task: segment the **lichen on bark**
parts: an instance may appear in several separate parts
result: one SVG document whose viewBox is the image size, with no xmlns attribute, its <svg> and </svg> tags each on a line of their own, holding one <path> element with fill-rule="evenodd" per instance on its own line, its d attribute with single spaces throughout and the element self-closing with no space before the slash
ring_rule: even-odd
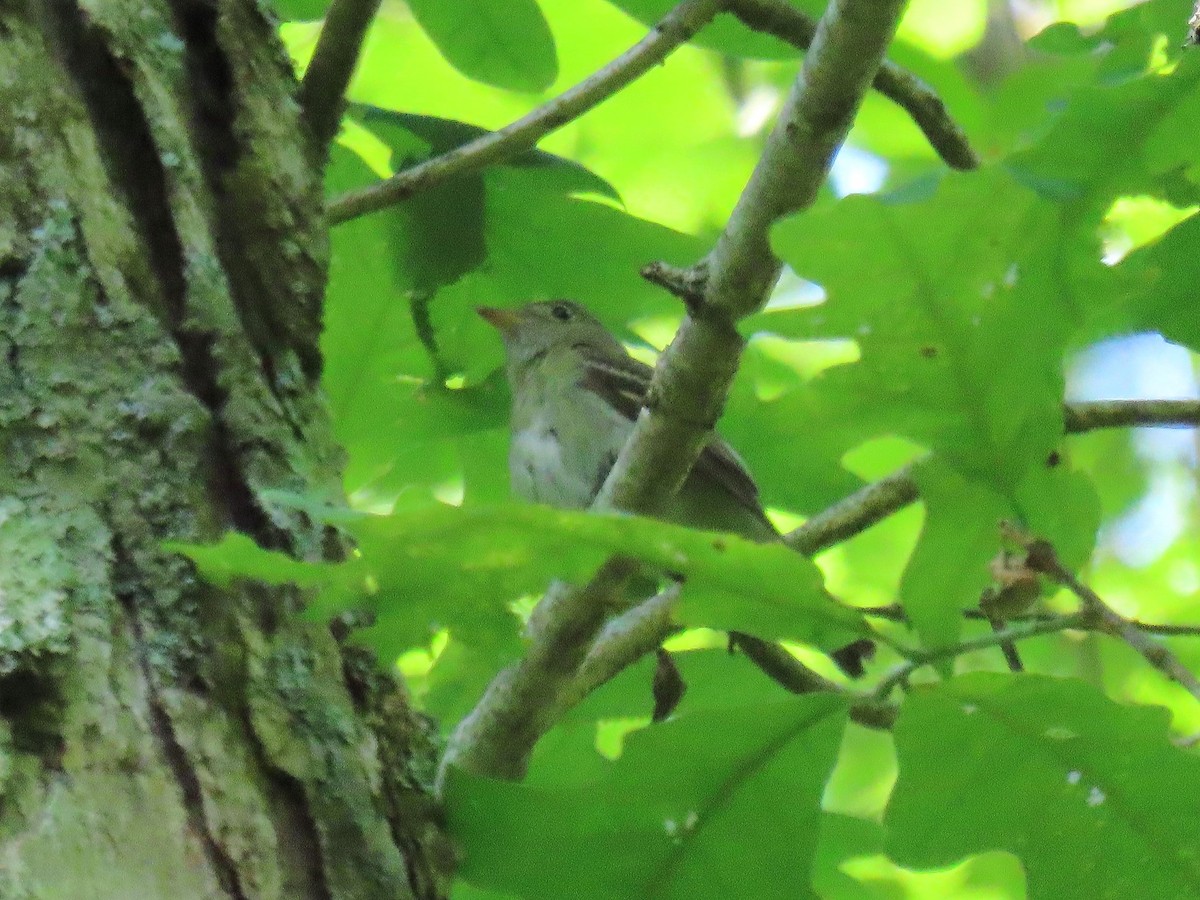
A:
<svg viewBox="0 0 1200 900">
<path fill-rule="evenodd" d="M 0 449 L 0 754 L 0 897 L 434 897 L 445 893 L 436 822 L 421 778 L 433 751 L 399 684 L 378 672 L 369 692 L 328 629 L 299 619 L 303 599 L 295 590 L 238 584 L 223 590 L 203 583 L 165 541 L 208 542 L 232 526 L 266 545 L 315 560 L 337 546 L 323 526 L 271 492 L 337 497 L 340 462 L 317 386 L 319 318 L 327 251 L 318 173 L 310 167 L 292 96 L 296 83 L 268 22 L 252 0 L 91 0 L 79 4 L 42 0 L 15 9 L 0 5 L 0 118 L 14 127 L 0 130 Z M 383 770 L 421 759 L 409 778 Z M 383 727 L 381 706 L 399 721 Z"/>
</svg>

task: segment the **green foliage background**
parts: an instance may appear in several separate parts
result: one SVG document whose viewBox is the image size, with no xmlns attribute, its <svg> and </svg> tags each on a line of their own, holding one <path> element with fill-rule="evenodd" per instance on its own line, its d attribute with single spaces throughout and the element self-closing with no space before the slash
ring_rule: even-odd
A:
<svg viewBox="0 0 1200 900">
<path fill-rule="evenodd" d="M 362 554 L 345 566 L 297 567 L 231 541 L 200 559 L 205 567 L 321 584 L 315 617 L 367 601 L 378 621 L 363 637 L 400 664 L 421 703 L 449 730 L 497 670 L 521 653 L 518 616 L 551 578 L 582 579 L 609 550 L 623 549 L 690 575 L 684 622 L 796 640 L 803 659 L 832 678 L 841 677 L 818 649 L 869 627 L 861 616 L 826 601 L 822 583 L 847 605 L 903 603 L 913 630 L 873 622 L 894 639 L 935 649 L 981 631 L 961 616 L 989 583 L 1000 518 L 1025 522 L 1121 612 L 1145 621 L 1200 625 L 1195 495 L 1167 549 L 1133 567 L 1106 536 L 1157 478 L 1193 486 L 1192 463 L 1146 458 L 1130 430 L 1063 437 L 1065 374 L 1081 349 L 1108 338 L 1148 331 L 1199 350 L 1200 55 L 1180 50 L 1189 0 L 1151 0 L 1121 12 L 1112 0 L 1046 2 L 1039 7 L 1048 26 L 991 82 L 966 75 L 986 20 L 983 0 L 916 0 L 889 55 L 941 94 L 985 161 L 980 171 L 950 174 L 903 112 L 877 94 L 867 98 L 844 157 L 882 163 L 878 191 L 840 197 L 827 188 L 814 208 L 774 229 L 775 251 L 821 293 L 788 280 L 768 309 L 744 323 L 751 341 L 720 430 L 743 453 L 780 523 L 792 524 L 917 457 L 923 502 L 808 563 L 781 549 L 741 545 L 714 555 L 705 536 L 659 524 L 519 507 L 508 502 L 506 412 L 500 345 L 473 309 L 565 295 L 585 303 L 644 355 L 668 341 L 681 309 L 636 273 L 652 259 L 686 266 L 703 256 L 734 205 L 798 62 L 794 49 L 723 18 L 653 72 L 515 161 L 449 182 L 392 209 L 336 227 L 325 327 L 325 387 L 348 459 L 346 487 L 360 515 L 344 522 Z M 455 776 L 450 789 L 450 822 L 465 851 L 458 897 L 1200 897 L 1200 759 L 1170 741 L 1200 731 L 1200 707 L 1121 644 L 1097 635 L 1048 635 L 1021 644 L 1031 675 L 1009 675 L 996 649 L 966 654 L 939 673 L 923 670 L 890 736 L 847 725 L 845 703 L 831 696 L 788 697 L 702 628 L 673 643 L 690 689 L 672 722 L 650 729 L 647 661 L 598 691 L 545 739 L 522 786 Z M 670 0 L 416 0 L 385 3 L 351 90 L 355 106 L 329 169 L 332 196 L 508 123 L 640 40 Z M 313 47 L 324 3 L 279 2 L 285 40 L 301 68 Z M 1179 637 L 1168 644 L 1193 671 L 1200 669 L 1200 639 Z M 877 677 L 898 659 L 885 649 L 870 668 Z M 1072 608 L 1068 595 L 1042 598 L 1051 611 Z M 819 15 L 819 0 L 794 0 Z"/>
</svg>

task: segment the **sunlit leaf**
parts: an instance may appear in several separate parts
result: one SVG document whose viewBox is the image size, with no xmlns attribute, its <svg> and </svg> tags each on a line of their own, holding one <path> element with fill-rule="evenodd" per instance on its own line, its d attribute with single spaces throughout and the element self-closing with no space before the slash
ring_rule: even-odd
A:
<svg viewBox="0 0 1200 900">
<path fill-rule="evenodd" d="M 496 507 L 430 507 L 361 519 L 349 526 L 379 586 L 372 604 L 415 644 L 427 630 L 430 617 L 452 628 L 469 625 L 475 616 L 505 608 L 506 603 L 525 594 L 540 593 L 555 578 L 582 584 L 606 557 L 615 553 L 637 558 L 656 571 L 673 573 L 686 579 L 680 618 L 684 623 L 742 630 L 770 638 L 785 637 L 831 649 L 847 638 L 868 631 L 859 613 L 834 601 L 822 588 L 819 569 L 782 545 L 761 545 L 730 535 L 717 535 L 632 516 L 606 516 L 525 505 Z"/>
<path fill-rule="evenodd" d="M 553 36 L 535 0 L 407 0 L 413 15 L 450 63 L 465 75 L 496 86 L 516 90 L 538 92 L 552 84 L 558 71 Z"/>
</svg>

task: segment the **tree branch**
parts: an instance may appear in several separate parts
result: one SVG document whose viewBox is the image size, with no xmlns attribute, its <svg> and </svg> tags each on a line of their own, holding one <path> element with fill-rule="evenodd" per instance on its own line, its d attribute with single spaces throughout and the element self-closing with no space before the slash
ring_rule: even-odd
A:
<svg viewBox="0 0 1200 900">
<path fill-rule="evenodd" d="M 662 19 L 642 41 L 585 80 L 522 118 L 495 132 L 491 132 L 439 156 L 411 167 L 382 182 L 344 194 L 329 204 L 329 221 L 336 224 L 394 205 L 423 188 L 452 176 L 476 170 L 534 147 L 541 138 L 582 115 L 657 65 L 710 21 L 725 7 L 727 0 L 684 0 Z"/>
<path fill-rule="evenodd" d="M 749 181 L 709 258 L 704 303 L 692 302 L 676 337 L 659 359 L 644 410 L 598 496 L 597 505 L 654 514 L 679 489 L 719 416 L 743 346 L 734 322 L 762 307 L 781 267 L 769 248 L 769 227 L 782 216 L 806 208 L 815 197 L 892 36 L 904 5 L 903 0 L 834 0 L 828 6 L 796 80 Z"/>
<path fill-rule="evenodd" d="M 333 0 L 328 10 L 315 49 L 300 86 L 299 99 L 317 156 L 323 161 L 339 128 L 343 107 L 343 99 L 358 60 L 365 35 L 381 4 L 381 0 Z"/>
<path fill-rule="evenodd" d="M 674 582 L 670 587 L 610 621 L 596 639 L 580 667 L 568 693 L 564 694 L 560 714 L 576 705 L 592 692 L 649 653 L 653 652 L 675 629 L 672 618 L 682 585 Z"/>
<path fill-rule="evenodd" d="M 1113 400 L 1072 403 L 1065 404 L 1064 417 L 1066 433 L 1079 433 L 1106 428 L 1123 427 L 1175 426 L 1188 427 L 1200 426 L 1200 400 Z"/>
<path fill-rule="evenodd" d="M 726 229 L 710 257 L 714 262 L 705 305 L 695 304 L 679 335 L 660 361 L 650 394 L 650 414 L 643 414 L 596 503 L 649 513 L 676 489 L 694 463 L 732 381 L 742 343 L 732 323 L 763 305 L 780 266 L 769 250 L 767 231 L 774 220 L 812 202 L 895 28 L 904 0 L 835 0 L 830 5 L 779 121 Z M 572 684 L 604 622 L 610 604 L 600 601 L 623 588 L 635 567 L 625 559 L 608 561 L 587 590 L 552 589 L 534 613 L 541 633 L 534 636 L 524 659 L 500 673 L 452 736 L 440 773 L 453 765 L 493 777 L 521 779 L 534 744 L 573 695 Z M 597 76 L 568 93 L 570 101 L 465 146 L 447 164 L 445 156 L 424 165 L 438 167 L 480 165 L 524 140 L 529 147 L 543 131 L 589 107 L 658 61 L 724 7 L 723 0 L 684 0 L 648 38 Z M 407 180 L 384 182 L 393 187 L 345 198 L 337 204 L 336 221 L 379 208 L 412 190 L 413 169 Z M 713 415 L 664 417 L 654 398 L 663 397 L 672 410 L 709 409 Z M 474 146 L 475 150 L 465 164 L 461 156 Z"/>
<path fill-rule="evenodd" d="M 850 538 L 920 498 L 913 472 L 913 463 L 891 475 L 865 486 L 828 509 L 816 515 L 784 537 L 785 543 L 806 555 L 812 555 Z M 1064 410 L 1065 431 L 1069 434 L 1114 427 L 1175 425 L 1186 427 L 1200 427 L 1200 400 L 1129 400 L 1067 403 Z"/>
<path fill-rule="evenodd" d="M 676 584 L 611 621 L 603 630 L 588 653 L 569 692 L 562 697 L 563 705 L 556 718 L 641 658 L 657 649 L 676 629 L 671 617 L 682 586 Z M 752 663 L 787 691 L 798 694 L 821 691 L 840 694 L 852 699 L 851 718 L 864 726 L 879 729 L 889 729 L 895 721 L 896 709 L 891 705 L 847 691 L 842 685 L 825 678 L 805 665 L 781 645 L 742 634 L 730 638 Z"/>
<path fill-rule="evenodd" d="M 810 556 L 852 537 L 919 499 L 919 491 L 913 472 L 913 465 L 909 465 L 888 476 L 865 486 L 846 498 L 812 517 L 802 525 L 787 534 L 784 539 L 785 543 L 803 555 Z"/>
<path fill-rule="evenodd" d="M 619 603 L 628 582 L 637 569 L 636 561 L 616 556 L 605 563 L 587 586 L 578 589 L 556 582 L 541 601 L 530 624 L 529 645 L 524 657 L 498 674 L 489 684 L 482 698 L 454 730 L 439 768 L 438 781 L 441 786 L 448 767 L 453 765 L 480 775 L 517 781 L 524 777 L 532 747 L 565 707 L 564 694 L 569 691 L 593 641 L 612 609 Z"/>
<path fill-rule="evenodd" d="M 904 1 L 832 0 L 823 17 L 799 75 L 748 184 L 715 248 L 697 271 L 704 271 L 703 298 L 683 291 L 689 313 L 670 347 L 660 356 L 646 405 L 595 504 L 652 514 L 679 489 L 721 411 L 743 344 L 733 323 L 763 306 L 781 267 L 767 242 L 770 226 L 783 215 L 806 208 L 815 197 L 892 36 Z M 664 637 L 670 619 L 655 607 L 644 605 L 634 612 L 645 629 L 608 631 L 589 654 L 593 670 L 613 671 Z M 841 690 L 809 669 L 780 646 L 739 635 L 738 644 L 758 666 L 791 691 Z M 895 717 L 893 708 L 869 702 L 856 712 L 867 721 L 882 725 Z M 578 685 L 582 694 L 599 682 L 593 678 Z"/>
<path fill-rule="evenodd" d="M 979 161 L 962 130 L 951 117 L 943 102 L 932 89 L 918 78 L 895 64 L 884 60 L 872 82 L 873 87 L 905 110 L 926 136 L 931 146 L 950 167 L 963 170 L 978 168 Z M 805 51 L 811 44 L 815 35 L 817 23 L 805 13 L 782 0 L 732 0 L 731 11 L 742 23 L 752 30 L 770 34 Z"/>
</svg>

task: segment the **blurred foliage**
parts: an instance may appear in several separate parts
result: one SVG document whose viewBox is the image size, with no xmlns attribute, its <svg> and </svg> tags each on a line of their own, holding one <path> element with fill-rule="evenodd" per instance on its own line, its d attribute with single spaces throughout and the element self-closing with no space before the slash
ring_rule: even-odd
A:
<svg viewBox="0 0 1200 900">
<path fill-rule="evenodd" d="M 498 669 L 521 654 L 520 620 L 551 578 L 581 581 L 610 550 L 634 554 L 654 572 L 687 575 L 681 624 L 786 637 L 806 664 L 841 679 L 823 651 L 870 628 L 886 640 L 868 674 L 876 680 L 900 659 L 892 646 L 943 647 L 988 633 L 988 623 L 963 617 L 991 582 L 1002 517 L 1053 539 L 1062 557 L 1121 613 L 1145 622 L 1200 625 L 1200 538 L 1194 434 L 1143 429 L 1064 435 L 1063 397 L 1140 396 L 1196 396 L 1191 353 L 1200 349 L 1200 143 L 1200 54 L 1181 49 L 1190 0 L 1046 0 L 1016 4 L 913 0 L 889 57 L 936 89 L 985 162 L 977 172 L 949 173 L 902 108 L 870 95 L 815 207 L 776 226 L 771 239 L 790 270 L 768 308 L 743 324 L 750 341 L 720 429 L 746 459 L 779 523 L 795 523 L 914 459 L 924 501 L 808 562 L 782 551 L 642 520 L 518 507 L 507 500 L 507 401 L 498 342 L 473 309 L 563 295 L 582 301 L 645 359 L 670 338 L 682 310 L 637 273 L 653 259 L 685 266 L 702 257 L 732 210 L 799 64 L 797 50 L 723 16 L 658 68 L 518 158 L 441 184 L 391 209 L 335 227 L 325 322 L 325 389 L 347 460 L 346 489 L 356 513 L 309 510 L 347 533 L 357 550 L 346 563 L 299 563 L 238 540 L 189 551 L 209 577 L 294 581 L 313 593 L 314 619 L 366 607 L 375 623 L 357 635 L 403 669 L 417 699 L 450 731 Z M 996 648 L 963 654 L 916 673 L 893 736 L 845 725 L 845 704 L 830 696 L 790 697 L 701 628 L 671 643 L 688 690 L 672 721 L 649 728 L 651 659 L 627 669 L 570 713 L 538 746 L 528 782 L 517 787 L 454 774 L 447 811 L 465 855 L 457 897 L 581 897 L 1200 897 L 1199 763 L 1173 739 L 1200 732 L 1198 705 L 1123 644 L 1098 634 L 1049 634 L 1020 644 L 1029 675 L 1011 675 Z M 351 89 L 353 105 L 327 175 L 330 196 L 359 187 L 516 119 L 638 42 L 672 0 L 385 0 Z M 285 41 L 301 70 L 313 49 L 325 2 L 276 0 Z M 1122 342 L 1148 331 L 1184 349 L 1130 363 Z M 1164 639 L 1186 665 L 1200 671 L 1200 637 Z M 860 617 L 853 607 L 903 604 L 907 624 Z M 1074 598 L 1046 590 L 1038 610 L 1071 611 Z M 784 0 L 817 16 L 823 0 Z"/>
</svg>

